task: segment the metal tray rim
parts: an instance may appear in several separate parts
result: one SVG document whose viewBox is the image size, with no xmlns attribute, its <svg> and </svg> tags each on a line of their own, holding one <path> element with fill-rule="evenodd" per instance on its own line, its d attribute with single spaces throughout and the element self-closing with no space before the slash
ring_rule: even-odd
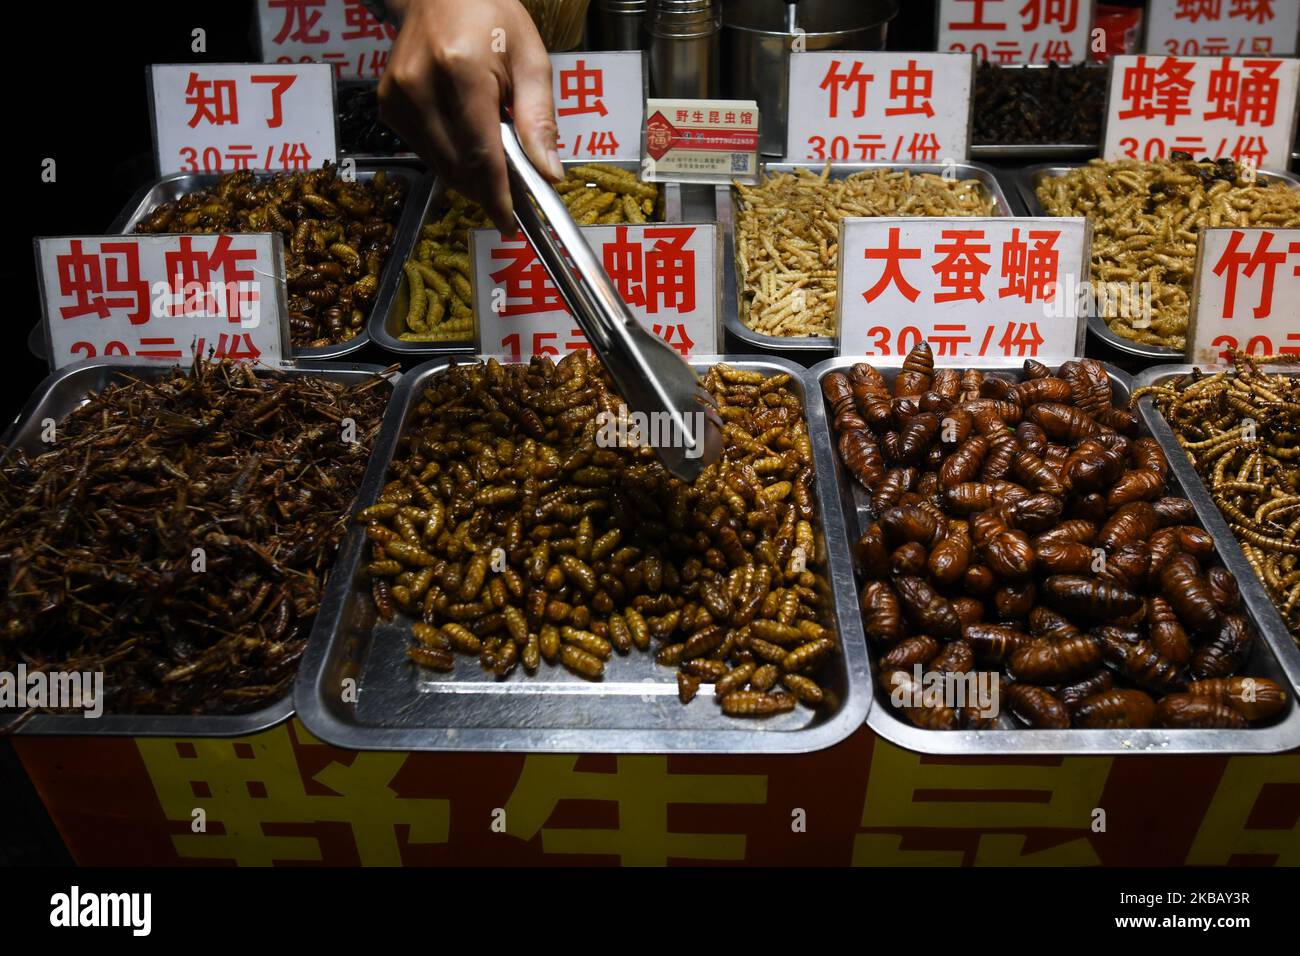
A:
<svg viewBox="0 0 1300 956">
<path fill-rule="evenodd" d="M 828 553 L 827 568 L 844 660 L 847 696 L 839 712 L 822 724 L 795 732 L 764 732 L 761 722 L 739 722 L 734 730 L 578 729 L 424 728 L 366 728 L 338 719 L 321 701 L 326 664 L 342 631 L 338 624 L 351 576 L 361 557 L 365 539 L 362 528 L 356 526 L 343 544 L 337 564 L 342 573 L 332 576 L 293 687 L 298 717 L 315 736 L 337 746 L 371 750 L 466 751 L 629 754 L 642 753 L 794 754 L 818 751 L 836 745 L 861 727 L 873 705 L 865 638 L 859 614 L 844 611 L 856 607 L 856 591 L 844 521 L 829 481 L 817 480 L 815 491 Z M 462 359 L 448 355 L 415 367 L 394 393 L 357 502 L 362 505 L 376 497 L 385 479 L 413 393 L 424 378 Z M 836 465 L 830 447 L 815 436 L 828 434 L 823 409 L 803 368 L 787 359 L 769 356 L 703 355 L 691 357 L 691 364 L 702 367 L 723 361 L 733 365 L 779 369 L 802 381 L 818 479 Z"/>
<path fill-rule="evenodd" d="M 92 720 L 78 715 L 35 714 L 14 731 L 14 736 L 143 736 L 230 737 L 257 733 L 274 727 L 295 714 L 292 682 L 282 696 L 264 707 L 244 714 L 225 715 L 105 714 Z M 120 364 L 110 357 L 100 357 L 71 364 L 49 374 L 29 398 L 19 415 L 0 435 L 0 447 L 7 449 L 22 426 L 60 385 L 94 370 L 104 368 L 131 374 L 161 375 L 175 366 L 162 364 L 142 366 Z M 322 373 L 381 373 L 385 366 L 366 363 L 338 362 L 266 371 L 289 375 L 318 375 Z M 400 380 L 401 372 L 389 374 L 395 390 Z"/>
<path fill-rule="evenodd" d="M 1192 730 L 1151 728 L 1138 730 L 1096 730 L 1076 728 L 1057 730 L 1021 728 L 988 730 L 928 731 L 909 724 L 873 699 L 873 707 L 868 711 L 867 724 L 878 735 L 905 748 L 922 753 L 948 755 L 1084 755 L 1226 753 L 1280 753 L 1300 746 L 1300 700 L 1288 716 L 1274 725 L 1246 730 Z M 1222 534 L 1196 497 L 1194 486 L 1175 469 L 1175 458 L 1184 458 L 1165 447 L 1165 439 L 1147 425 L 1170 459 L 1170 465 L 1196 509 L 1198 519 L 1215 539 L 1224 562 L 1238 577 L 1245 600 L 1248 584 L 1257 583 L 1251 571 L 1244 577 L 1227 562 L 1227 543 L 1220 540 Z M 1264 642 L 1291 683 L 1293 698 L 1300 683 L 1300 652 L 1283 657 L 1268 636 L 1267 611 L 1248 599 L 1247 606 Z M 821 378 L 831 371 L 847 367 L 861 358 L 837 357 L 818 364 L 807 370 L 820 389 Z M 1135 391 L 1140 381 L 1109 363 L 1103 363 L 1112 379 Z M 844 482 L 843 470 L 837 461 L 836 481 Z M 992 370 L 1014 372 L 1021 367 L 1011 365 Z M 845 515 L 856 524 L 858 517 Z M 1276 615 L 1270 600 L 1267 607 Z M 1232 539 L 1232 548 L 1241 553 Z"/>
<path fill-rule="evenodd" d="M 827 354 L 834 353 L 838 347 L 838 336 L 809 336 L 785 337 L 771 336 L 751 330 L 739 318 L 743 299 L 740 274 L 735 259 L 735 205 L 731 183 L 717 186 L 718 220 L 723 229 L 724 291 L 724 324 L 726 331 L 754 348 L 778 351 L 801 351 Z M 975 178 L 982 183 L 995 203 L 995 216 L 1010 217 L 1016 214 L 995 170 L 986 164 L 967 159 L 952 166 L 959 178 Z M 845 169 L 851 173 L 873 169 L 898 169 L 919 172 L 943 172 L 947 167 L 942 163 L 859 162 L 831 162 L 832 171 Z M 790 172 L 797 169 L 820 170 L 827 165 L 824 161 L 763 161 L 761 172 Z"/>
</svg>

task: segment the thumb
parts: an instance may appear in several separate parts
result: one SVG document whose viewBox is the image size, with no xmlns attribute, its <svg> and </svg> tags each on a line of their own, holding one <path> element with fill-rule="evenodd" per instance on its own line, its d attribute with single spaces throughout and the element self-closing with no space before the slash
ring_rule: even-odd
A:
<svg viewBox="0 0 1300 956">
<path fill-rule="evenodd" d="M 535 167 L 555 181 L 563 179 L 564 169 L 556 147 L 558 132 L 552 95 L 551 66 L 549 57 L 539 40 L 536 44 L 527 44 L 528 48 L 511 58 L 511 113 L 524 150 Z"/>
</svg>

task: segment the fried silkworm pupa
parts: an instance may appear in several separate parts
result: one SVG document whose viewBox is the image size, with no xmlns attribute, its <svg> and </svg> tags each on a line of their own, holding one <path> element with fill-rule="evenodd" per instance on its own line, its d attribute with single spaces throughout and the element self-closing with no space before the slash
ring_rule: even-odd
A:
<svg viewBox="0 0 1300 956">
<path fill-rule="evenodd" d="M 1153 501 L 1153 507 L 1162 526 L 1181 525 L 1188 524 L 1196 520 L 1195 508 L 1188 499 L 1166 496 Z"/>
<path fill-rule="evenodd" d="M 1187 693 L 1194 696 L 1207 698 L 1230 707 L 1249 721 L 1265 720 L 1280 713 L 1286 706 L 1287 694 L 1281 685 L 1271 679 L 1238 676 L 1229 678 L 1216 678 L 1191 681 L 1187 687 Z"/>
<path fill-rule="evenodd" d="M 902 605 L 898 595 L 887 582 L 880 580 L 867 582 L 860 594 L 860 605 L 863 615 L 864 629 L 867 636 L 882 645 L 893 645 L 904 637 Z"/>
<path fill-rule="evenodd" d="M 939 653 L 939 642 L 927 635 L 917 635 L 905 638 L 891 648 L 881 657 L 879 666 L 882 671 L 910 669 L 914 664 L 925 664 Z"/>
<path fill-rule="evenodd" d="M 944 640 L 957 639 L 962 633 L 961 623 L 949 602 L 944 598 L 923 578 L 912 576 L 896 578 L 895 589 L 905 613 L 918 629 Z"/>
<path fill-rule="evenodd" d="M 1070 717 L 1063 704 L 1047 690 L 1030 684 L 1012 683 L 1003 692 L 1007 699 L 1012 715 L 1032 727 L 1043 729 L 1064 729 L 1070 727 Z"/>
<path fill-rule="evenodd" d="M 895 380 L 893 393 L 895 397 L 918 395 L 930 389 L 934 367 L 933 352 L 927 341 L 921 340 L 909 352 L 898 375 Z"/>
<path fill-rule="evenodd" d="M 1126 472 L 1111 486 L 1106 499 L 1107 507 L 1113 511 L 1122 505 L 1137 501 L 1152 500 L 1160 497 L 1165 485 L 1164 477 L 1151 470 L 1135 470 Z"/>
<path fill-rule="evenodd" d="M 939 673 L 966 674 L 975 668 L 975 656 L 969 644 L 963 640 L 949 642 L 928 662 L 929 670 Z"/>
<path fill-rule="evenodd" d="M 1069 712 L 1073 715 L 1083 701 L 1114 688 L 1114 679 L 1111 670 L 1103 668 L 1079 680 L 1060 688 L 1057 695 Z"/>
<path fill-rule="evenodd" d="M 1043 582 L 1042 590 L 1045 600 L 1057 610 L 1073 618 L 1078 617 L 1101 621 L 1127 617 L 1142 609 L 1142 600 L 1139 596 L 1117 585 L 1092 577 L 1073 575 L 1051 575 Z"/>
<path fill-rule="evenodd" d="M 760 717 L 793 711 L 796 704 L 796 697 L 790 693 L 737 690 L 727 694 L 721 701 L 722 711 L 729 716 Z"/>
<path fill-rule="evenodd" d="M 559 659 L 565 668 L 582 677 L 593 680 L 601 678 L 604 672 L 604 664 L 601 659 L 572 644 L 565 643 L 559 647 Z"/>
<path fill-rule="evenodd" d="M 1080 636 L 1057 641 L 1040 638 L 1015 650 L 1009 660 L 1009 671 L 1013 681 L 1037 684 L 1052 684 L 1072 680 L 1099 667 L 1103 661 L 1100 646 L 1091 636 Z"/>
<path fill-rule="evenodd" d="M 896 506 L 886 510 L 881 514 L 879 522 L 884 532 L 886 544 L 894 547 L 909 542 L 919 542 L 928 548 L 936 542 L 944 530 L 938 519 L 931 511 L 915 506 Z"/>
<path fill-rule="evenodd" d="M 981 661 L 1002 663 L 1008 661 L 1015 652 L 1031 642 L 1030 636 L 1009 625 L 1002 625 L 978 623 L 964 626 L 962 630 L 962 641 L 971 647 L 976 659 Z"/>
<path fill-rule="evenodd" d="M 1147 540 L 1160 525 L 1160 520 L 1153 506 L 1149 502 L 1141 501 L 1121 505 L 1106 522 L 1099 533 L 1097 540 L 1100 545 L 1108 550 L 1113 550 L 1127 543 Z"/>
<path fill-rule="evenodd" d="M 1107 633 L 1101 637 L 1105 661 L 1124 679 L 1157 695 L 1165 694 L 1180 690 L 1187 684 L 1179 666 L 1159 653 L 1151 643 L 1142 640 L 1132 643 Z"/>
<path fill-rule="evenodd" d="M 1209 586 L 1211 599 L 1222 612 L 1235 612 L 1240 610 L 1242 606 L 1241 596 L 1235 576 L 1223 566 L 1213 566 L 1206 571 L 1206 578 Z"/>
<path fill-rule="evenodd" d="M 1248 726 L 1247 719 L 1231 707 L 1208 696 L 1198 696 L 1187 693 L 1174 693 L 1161 698 L 1157 705 L 1157 720 L 1160 726 L 1171 728 L 1202 729 L 1241 729 Z"/>
<path fill-rule="evenodd" d="M 842 461 L 856 480 L 869 490 L 874 490 L 884 475 L 884 460 L 879 445 L 870 432 L 864 429 L 855 429 L 842 432 L 839 436 L 838 443 L 839 453 Z"/>
<path fill-rule="evenodd" d="M 1078 724 L 1086 728 L 1138 729 L 1152 726 L 1156 718 L 1157 709 L 1156 702 L 1145 692 L 1132 689 L 1112 689 L 1094 695 L 1080 702 L 1073 711 L 1073 715 Z"/>
<path fill-rule="evenodd" d="M 1050 574 L 1078 575 L 1088 571 L 1094 563 L 1093 549 L 1085 543 L 1060 541 L 1041 544 L 1036 548 L 1037 561 L 1044 571 Z"/>
<path fill-rule="evenodd" d="M 1255 636 L 1253 627 L 1245 617 L 1234 614 L 1225 616 L 1217 632 L 1209 641 L 1194 652 L 1190 666 L 1191 675 L 1196 679 L 1223 678 L 1234 675 L 1244 664 L 1249 657 L 1254 645 Z"/>
<path fill-rule="evenodd" d="M 903 670 L 884 671 L 880 676 L 880 684 L 892 706 L 901 711 L 907 720 L 922 729 L 939 730 L 957 729 L 961 724 L 956 710 L 943 704 L 939 695 L 927 691 L 923 684 L 915 680 L 912 674 Z"/>
<path fill-rule="evenodd" d="M 1165 565 L 1160 574 L 1160 587 L 1162 596 L 1167 600 L 1182 621 L 1195 633 L 1202 636 L 1212 634 L 1220 628 L 1223 617 L 1215 603 L 1207 580 L 1201 573 L 1197 560 L 1189 554 L 1175 554 Z"/>
<path fill-rule="evenodd" d="M 1153 596 L 1148 600 L 1147 626 L 1151 642 L 1160 653 L 1176 664 L 1185 665 L 1190 661 L 1192 652 L 1190 640 L 1178 616 L 1168 602 L 1161 597 Z"/>
</svg>

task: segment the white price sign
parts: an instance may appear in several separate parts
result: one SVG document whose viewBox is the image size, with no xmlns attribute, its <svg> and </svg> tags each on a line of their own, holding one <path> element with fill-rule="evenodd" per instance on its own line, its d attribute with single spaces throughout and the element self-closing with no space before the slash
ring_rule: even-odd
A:
<svg viewBox="0 0 1300 956">
<path fill-rule="evenodd" d="M 967 155 L 971 113 L 973 56 L 951 53 L 857 53 L 846 51 L 821 51 L 790 54 L 787 158 L 808 160 L 936 162 L 949 158 L 962 161 Z"/>
<path fill-rule="evenodd" d="M 1093 2 L 1089 0 L 940 0 L 937 49 L 944 52 L 974 53 L 977 59 L 1000 64 L 1040 63 L 1078 63 L 1088 58 Z"/>
<path fill-rule="evenodd" d="M 381 24 L 360 0 L 258 0 L 257 7 L 262 60 L 267 62 L 284 63 L 328 63 L 340 79 L 379 79 L 387 63 L 396 31 L 392 24 Z"/>
<path fill-rule="evenodd" d="M 304 170 L 319 167 L 325 160 L 335 161 L 337 149 L 332 69 L 323 64 L 234 64 L 154 65 L 149 68 L 155 153 L 159 172 L 224 172 L 234 170 Z"/>
<path fill-rule="evenodd" d="M 551 53 L 553 95 L 559 132 L 558 150 L 562 158 L 585 159 L 602 161 L 639 160 L 645 98 L 643 55 L 639 52 Z"/>
<path fill-rule="evenodd" d="M 675 223 L 583 227 L 584 234 L 626 303 L 640 323 L 684 356 L 718 353 L 718 235 L 716 225 Z M 505 240 L 494 230 L 476 230 L 471 238 L 479 354 L 507 357 L 512 361 L 526 360 L 532 355 L 558 355 L 590 347 L 530 243 L 521 235 Z"/>
<path fill-rule="evenodd" d="M 1186 361 L 1195 364 L 1230 364 L 1232 351 L 1239 349 L 1253 355 L 1291 355 L 1300 359 L 1300 229 L 1249 229 L 1215 228 L 1201 231 L 1186 345 Z"/>
<path fill-rule="evenodd" d="M 1300 32 L 1300 4 L 1290 0 L 1148 0 L 1146 13 L 1148 23 L 1145 49 L 1148 53 L 1188 56 L 1208 56 L 1293 55 L 1297 50 L 1297 37 Z"/>
<path fill-rule="evenodd" d="M 283 239 L 278 233 L 231 235 L 143 235 L 41 238 L 36 241 L 46 339 L 52 369 L 90 358 L 111 357 L 124 364 L 187 363 L 196 355 L 251 361 L 277 367 L 289 365 L 290 341 L 284 314 Z"/>
<path fill-rule="evenodd" d="M 937 357 L 970 364 L 1000 364 L 1032 357 L 1050 364 L 1081 355 L 1085 328 L 1082 318 L 1089 245 L 1087 222 L 1081 218 L 976 218 L 882 217 L 841 220 L 838 289 L 839 355 L 872 356 L 899 362 L 922 340 L 929 342 Z"/>
<path fill-rule="evenodd" d="M 1300 60 L 1275 58 L 1185 57 L 1135 55 L 1114 57 L 1108 103 L 1104 155 L 1108 161 L 1127 158 L 1151 161 L 1167 157 L 1174 151 L 1215 158 L 1229 157 L 1241 163 L 1267 169 L 1286 169 L 1289 163 L 1295 125 L 1297 85 L 1300 80 Z"/>
</svg>

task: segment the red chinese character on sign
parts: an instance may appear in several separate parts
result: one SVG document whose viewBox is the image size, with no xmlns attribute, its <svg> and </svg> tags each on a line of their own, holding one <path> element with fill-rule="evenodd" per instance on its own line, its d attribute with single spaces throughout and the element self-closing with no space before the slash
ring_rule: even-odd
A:
<svg viewBox="0 0 1300 956">
<path fill-rule="evenodd" d="M 1059 24 L 1062 32 L 1067 33 L 1073 31 L 1077 26 L 1079 0 L 1028 0 L 1019 13 L 1023 23 L 1023 29 L 1027 32 L 1036 30 L 1041 25 Z"/>
<path fill-rule="evenodd" d="M 603 102 L 603 70 L 587 68 L 584 59 L 577 59 L 574 68 L 560 71 L 560 104 L 566 103 L 575 98 L 579 103 L 575 106 L 558 106 L 557 116 L 565 116 L 587 114 L 607 115 L 607 110 Z"/>
<path fill-rule="evenodd" d="M 1202 19 L 1209 21 L 1216 21 L 1220 19 L 1222 14 L 1222 0 L 1177 0 L 1177 7 L 1174 15 L 1176 19 L 1197 23 Z"/>
<path fill-rule="evenodd" d="M 290 74 L 263 74 L 261 75 L 251 75 L 250 83 L 270 86 L 272 109 L 271 116 L 266 120 L 268 128 L 278 128 L 283 124 L 282 105 L 282 96 L 295 82 L 297 76 Z"/>
<path fill-rule="evenodd" d="M 222 234 L 217 239 L 211 251 L 206 253 L 193 248 L 194 236 L 179 237 L 179 250 L 167 252 L 164 258 L 169 286 L 174 295 L 181 297 L 185 304 L 178 308 L 173 305 L 172 314 L 190 314 L 198 301 L 204 302 L 201 313 L 225 316 L 230 323 L 239 323 L 246 310 L 243 305 L 257 300 L 258 294 L 253 284 L 256 277 L 252 268 L 240 268 L 240 262 L 256 260 L 256 249 L 233 249 L 234 237 Z M 216 301 L 216 282 L 224 286 L 224 301 Z"/>
<path fill-rule="evenodd" d="M 130 308 L 127 316 L 133 325 L 145 324 L 149 318 L 149 286 L 140 276 L 138 244 L 128 242 L 118 243 L 106 242 L 100 245 L 98 253 L 83 251 L 82 240 L 70 240 L 68 254 L 56 256 L 59 296 L 74 298 L 75 305 L 60 307 L 60 315 L 64 320 L 94 313 L 100 319 L 108 318 L 112 310 Z M 124 293 L 116 298 L 109 295 L 115 293 Z"/>
<path fill-rule="evenodd" d="M 1249 71 L 1245 76 L 1232 67 L 1230 59 L 1224 58 L 1219 66 L 1211 72 L 1208 93 L 1211 110 L 1205 113 L 1205 120 L 1230 119 L 1238 126 L 1251 125 L 1272 126 L 1276 116 L 1279 82 L 1276 75 L 1281 60 L 1245 60 L 1242 67 Z"/>
<path fill-rule="evenodd" d="M 909 60 L 906 69 L 892 71 L 890 83 L 890 99 L 891 103 L 901 97 L 905 99 L 907 105 L 900 107 L 888 107 L 885 112 L 885 116 L 908 115 L 923 115 L 931 118 L 935 115 L 930 100 L 933 93 L 933 71 L 918 69 L 916 60 Z M 923 100 L 918 106 L 917 100 Z"/>
<path fill-rule="evenodd" d="M 1029 357 L 1036 356 L 1044 340 L 1039 330 L 1036 322 L 1024 323 L 1010 322 L 999 340 L 999 345 L 1005 355 L 1010 356 L 1013 348 L 1018 349 L 1019 357 Z"/>
<path fill-rule="evenodd" d="M 1191 116 L 1190 99 L 1193 83 L 1189 77 L 1194 61 L 1166 57 L 1159 67 L 1150 66 L 1147 56 L 1139 56 L 1135 64 L 1126 68 L 1122 86 L 1122 100 L 1129 105 L 1118 113 L 1120 119 L 1140 118 L 1147 119 L 1163 118 L 1167 125 L 1173 125 L 1179 116 Z"/>
<path fill-rule="evenodd" d="M 180 359 L 184 353 L 178 348 L 162 348 L 162 346 L 175 346 L 175 339 L 171 337 L 143 338 L 139 340 L 140 347 L 135 354 L 140 357 L 155 359 Z"/>
<path fill-rule="evenodd" d="M 862 294 L 868 303 L 874 302 L 890 285 L 895 285 L 900 293 L 911 302 L 915 302 L 919 295 L 919 290 L 908 282 L 902 273 L 902 260 L 920 259 L 922 254 L 920 248 L 900 248 L 901 229 L 897 227 L 890 227 L 888 246 L 883 249 L 867 248 L 864 252 L 864 258 L 868 260 L 880 259 L 885 261 L 885 267 L 880 278 L 875 285 Z"/>
<path fill-rule="evenodd" d="M 957 356 L 960 346 L 969 344 L 972 340 L 965 325 L 951 324 L 934 324 L 933 332 L 927 339 L 936 346 L 936 356 Z"/>
<path fill-rule="evenodd" d="M 229 123 L 238 123 L 238 114 L 236 84 L 234 80 L 200 80 L 197 72 L 191 71 L 186 89 L 186 103 L 194 108 L 194 112 L 188 122 L 188 127 L 195 128 L 201 121 L 214 125 L 223 125 Z"/>
<path fill-rule="evenodd" d="M 504 288 L 505 302 L 499 312 L 502 317 L 567 310 L 531 245 L 521 237 L 516 237 L 491 250 L 491 259 L 509 261 L 505 266 L 490 275 L 491 280 Z"/>
<path fill-rule="evenodd" d="M 1224 277 L 1226 272 L 1223 317 L 1229 319 L 1234 318 L 1237 283 L 1239 275 L 1243 275 L 1250 280 L 1261 266 L 1264 270 L 1259 304 L 1254 307 L 1254 318 L 1264 318 L 1271 314 L 1276 267 L 1286 261 L 1287 253 L 1280 250 L 1273 251 L 1269 249 L 1275 234 L 1266 230 L 1258 233 L 1258 239 L 1255 249 L 1249 254 L 1241 251 L 1240 247 L 1246 234 L 1236 230 L 1231 234 L 1227 247 L 1213 269 L 1215 276 Z"/>
<path fill-rule="evenodd" d="M 1261 165 L 1269 153 L 1263 137 L 1252 135 L 1243 135 L 1238 137 L 1237 141 L 1230 154 L 1236 162 L 1257 167 Z"/>
<path fill-rule="evenodd" d="M 960 3 L 969 3 L 973 5 L 972 14 L 972 20 L 968 22 L 953 22 L 948 26 L 952 30 L 1004 30 L 1008 27 L 1005 22 L 985 21 L 985 6 L 991 2 L 1001 3 L 1001 0 L 956 0 Z"/>
<path fill-rule="evenodd" d="M 695 252 L 685 247 L 685 243 L 694 235 L 694 227 L 664 227 L 645 230 L 645 238 L 655 242 L 645 254 L 645 309 L 650 314 L 658 313 L 661 304 L 666 309 L 683 313 L 694 312 L 696 296 Z"/>
<path fill-rule="evenodd" d="M 1009 64 L 1018 62 L 1022 57 L 1022 50 L 1020 42 L 1009 40 L 1005 41 L 996 41 L 991 57 L 993 62 L 1001 64 Z"/>
<path fill-rule="evenodd" d="M 981 285 L 982 279 L 990 271 L 991 265 L 978 257 L 991 251 L 991 245 L 985 242 L 973 242 L 984 239 L 985 233 L 983 229 L 953 230 L 944 229 L 942 237 L 950 242 L 935 244 L 935 252 L 944 256 L 932 269 L 939 278 L 939 283 L 944 291 L 935 293 L 935 303 L 966 300 L 980 302 L 984 301 Z"/>
<path fill-rule="evenodd" d="M 661 337 L 668 344 L 672 346 L 683 356 L 689 356 L 691 350 L 695 344 L 689 337 L 684 324 L 680 323 L 673 325 L 662 325 L 656 324 L 652 326 L 652 331 Z M 677 335 L 678 340 L 674 343 L 674 334 Z"/>
<path fill-rule="evenodd" d="M 1044 47 L 1043 60 L 1047 62 L 1070 63 L 1073 59 L 1073 53 L 1072 46 L 1068 40 L 1062 39 L 1049 39 Z"/>
<path fill-rule="evenodd" d="M 278 169 L 310 169 L 312 157 L 304 142 L 282 144 L 279 152 Z M 267 169 L 272 168 L 272 164 L 268 155 Z"/>
<path fill-rule="evenodd" d="M 1011 239 L 1004 244 L 1001 276 L 1008 283 L 999 290 L 999 298 L 1018 297 L 1027 303 L 1037 300 L 1046 302 L 1054 299 L 1059 268 L 1059 253 L 1055 246 L 1061 232 L 1052 230 L 1030 230 L 1027 238 L 1034 243 L 1021 239 L 1019 228 L 1013 228 Z"/>
<path fill-rule="evenodd" d="M 838 96 L 841 89 L 847 92 L 856 86 L 857 92 L 856 106 L 851 114 L 855 117 L 865 116 L 867 84 L 875 78 L 873 74 L 863 73 L 863 61 L 854 61 L 848 73 L 841 72 L 842 61 L 833 58 L 829 69 L 818 88 L 830 91 L 829 117 L 838 117 Z"/>
<path fill-rule="evenodd" d="M 253 341 L 250 333 L 235 334 L 229 335 L 223 332 L 219 336 L 217 345 L 212 350 L 212 357 L 220 359 L 230 359 L 234 361 L 247 360 L 255 363 L 262 354 Z M 202 356 L 207 350 L 207 340 L 201 337 L 197 341 L 195 348 L 195 353 Z"/>
<path fill-rule="evenodd" d="M 628 227 L 621 226 L 616 229 L 615 240 L 605 244 L 602 251 L 603 265 L 621 297 L 630 305 L 641 307 L 645 306 L 643 249 L 640 243 L 628 240 Z"/>
<path fill-rule="evenodd" d="M 1273 7 L 1273 0 L 1231 0 L 1230 18 L 1242 18 L 1250 22 L 1256 22 L 1262 25 L 1276 17 Z"/>
<path fill-rule="evenodd" d="M 915 161 L 932 162 L 937 159 L 940 147 L 936 134 L 932 131 L 924 133 L 914 133 L 911 140 L 908 150 L 910 158 Z"/>
<path fill-rule="evenodd" d="M 364 5 L 360 0 L 345 0 L 345 24 L 347 28 L 341 34 L 342 41 L 372 38 L 380 40 L 396 38 L 396 29 L 390 25 L 381 23 Z"/>
<path fill-rule="evenodd" d="M 326 5 L 326 0 L 269 0 L 269 9 L 280 9 L 284 11 L 284 17 L 280 30 L 272 41 L 276 44 L 283 44 L 287 40 L 307 44 L 326 43 L 329 39 L 329 32 L 324 30 L 315 33 L 311 32 L 321 19 L 321 11 Z"/>
</svg>

